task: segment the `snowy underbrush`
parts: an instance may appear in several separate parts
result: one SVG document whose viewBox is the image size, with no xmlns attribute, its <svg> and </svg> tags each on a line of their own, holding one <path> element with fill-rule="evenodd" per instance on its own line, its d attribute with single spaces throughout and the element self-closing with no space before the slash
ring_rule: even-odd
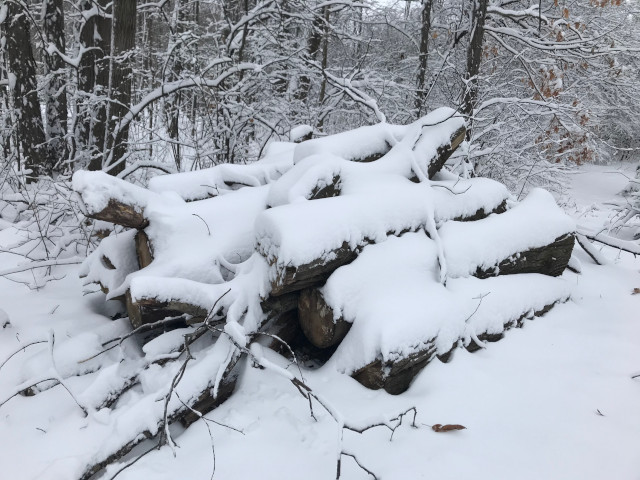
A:
<svg viewBox="0 0 640 480">
<path fill-rule="evenodd" d="M 105 223 L 87 219 L 82 213 L 77 200 L 77 196 L 71 188 L 70 178 L 61 177 L 54 179 L 43 177 L 36 183 L 26 184 L 23 176 L 11 171 L 0 180 L 0 230 L 9 229 L 15 231 L 12 241 L 3 245 L 2 251 L 20 259 L 20 263 L 10 268 L 0 267 L 0 276 L 12 275 L 17 272 L 32 271 L 30 280 L 16 280 L 32 288 L 40 288 L 49 281 L 60 277 L 52 270 L 54 266 L 80 263 L 96 246 L 100 236 L 107 234 L 113 227 Z"/>
</svg>

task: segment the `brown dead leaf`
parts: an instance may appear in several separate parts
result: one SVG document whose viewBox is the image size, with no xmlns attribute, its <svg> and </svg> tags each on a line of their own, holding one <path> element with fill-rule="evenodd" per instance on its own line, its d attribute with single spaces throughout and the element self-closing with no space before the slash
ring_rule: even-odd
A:
<svg viewBox="0 0 640 480">
<path fill-rule="evenodd" d="M 432 430 L 439 433 L 465 429 L 467 428 L 463 426 L 458 424 L 450 424 L 442 425 L 440 424 L 436 424 L 432 426 Z"/>
<path fill-rule="evenodd" d="M 631 294 L 633 295 L 640 294 L 640 288 L 636 287 L 637 288 L 634 288 Z"/>
</svg>

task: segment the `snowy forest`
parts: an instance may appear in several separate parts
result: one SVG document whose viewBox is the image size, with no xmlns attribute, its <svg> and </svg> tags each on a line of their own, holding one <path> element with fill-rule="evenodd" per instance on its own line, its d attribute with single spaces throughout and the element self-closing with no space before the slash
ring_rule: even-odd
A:
<svg viewBox="0 0 640 480">
<path fill-rule="evenodd" d="M 203 0 L 0 0 L 0 446 L 0 476 L 18 479 L 365 479 L 458 478 L 501 479 L 636 478 L 640 469 L 640 296 L 640 1 L 631 0 Z"/>
</svg>

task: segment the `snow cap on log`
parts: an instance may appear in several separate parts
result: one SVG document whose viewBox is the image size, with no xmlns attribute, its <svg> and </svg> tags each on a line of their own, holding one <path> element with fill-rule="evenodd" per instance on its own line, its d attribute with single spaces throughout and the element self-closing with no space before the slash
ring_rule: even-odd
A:
<svg viewBox="0 0 640 480">
<path fill-rule="evenodd" d="M 318 267 L 329 264 L 342 252 L 347 257 L 365 244 L 383 241 L 389 235 L 423 228 L 433 217 L 431 190 L 428 186 L 412 183 L 403 176 L 368 176 L 368 181 L 362 183 L 363 191 L 347 195 L 286 205 L 267 210 L 258 216 L 255 227 L 257 249 L 274 268 L 272 278 L 273 294 L 279 294 L 308 285 L 287 286 L 283 282 L 286 268 L 310 267 L 322 274 L 329 273 L 340 264 L 336 265 L 328 272 L 321 272 Z"/>
<path fill-rule="evenodd" d="M 88 217 L 110 222 L 133 228 L 143 228 L 149 224 L 144 215 L 144 210 L 150 199 L 157 195 L 143 188 L 101 172 L 81 171 L 75 172 L 72 179 L 74 191 L 80 195 L 84 212 Z"/>
<path fill-rule="evenodd" d="M 335 157 L 323 164 L 318 156 L 306 159 L 281 178 L 271 189 L 269 198 L 274 199 L 273 190 L 277 190 L 278 201 L 293 200 L 297 192 L 306 192 L 323 174 L 326 181 L 339 171 L 342 190 L 340 197 L 306 201 L 302 198 L 292 203 L 267 210 L 258 216 L 255 229 L 257 249 L 274 267 L 272 282 L 274 295 L 311 286 L 325 280 L 333 270 L 354 260 L 361 246 L 382 241 L 389 235 L 424 228 L 433 218 L 437 224 L 454 219 L 462 219 L 473 216 L 479 218 L 495 211 L 502 211 L 510 194 L 503 185 L 488 179 L 475 179 L 415 184 L 402 176 L 390 174 L 365 174 L 368 165 L 356 164 Z M 310 177 L 300 176 L 300 183 L 291 181 L 299 167 L 309 165 Z M 291 188 L 278 189 L 282 182 Z"/>
<path fill-rule="evenodd" d="M 301 143 L 296 148 L 294 154 L 294 163 L 296 164 L 308 157 L 315 155 L 334 155 L 354 162 L 370 162 L 386 157 L 398 143 L 404 143 L 411 151 L 415 151 L 417 156 L 438 160 L 429 169 L 429 177 L 436 173 L 462 141 L 466 132 L 464 118 L 451 108 L 443 107 L 433 111 L 409 125 L 393 125 L 384 123 L 360 128 Z"/>
<path fill-rule="evenodd" d="M 293 152 L 294 144 L 285 142 L 273 142 L 269 146 L 265 155 L 261 160 L 248 164 L 222 164 L 206 169 L 153 177 L 149 183 L 149 189 L 157 193 L 171 191 L 176 193 L 187 201 L 201 200 L 244 187 L 252 187 L 264 185 L 277 179 L 293 165 Z"/>
<path fill-rule="evenodd" d="M 484 280 L 471 277 L 448 280 L 446 287 L 438 281 L 437 247 L 422 231 L 392 238 L 383 243 L 366 246 L 354 262 L 335 271 L 321 290 L 324 300 L 338 318 L 353 324 L 330 360 L 331 366 L 345 373 L 358 375 L 366 367 L 376 362 L 387 367 L 412 358 L 412 363 L 423 367 L 433 355 L 447 353 L 459 339 L 467 345 L 475 336 L 486 333 L 494 334 L 503 332 L 506 325 L 531 312 L 540 311 L 549 305 L 569 298 L 571 285 L 565 280 L 537 274 L 527 274 L 488 278 Z M 376 388 L 387 388 L 383 383 Z M 426 356 L 419 352 L 430 352 Z"/>
<path fill-rule="evenodd" d="M 113 234 L 103 239 L 95 250 L 85 259 L 80 268 L 79 274 L 85 286 L 92 284 L 98 284 L 107 295 L 107 299 L 122 298 L 122 292 L 116 293 L 129 274 L 139 269 L 134 238 L 137 231 L 131 230 L 117 234 Z"/>
<path fill-rule="evenodd" d="M 575 230 L 575 222 L 558 207 L 550 193 L 542 189 L 533 189 L 524 200 L 501 215 L 496 215 L 474 222 L 448 222 L 438 230 L 442 240 L 449 276 L 458 277 L 473 275 L 483 276 L 502 273 L 495 269 L 504 261 L 513 256 L 513 263 L 522 262 L 523 253 L 559 242 L 557 251 L 546 257 L 543 252 L 538 252 L 538 259 L 528 268 L 515 269 L 515 273 L 523 273 L 529 271 L 558 275 L 563 272 L 569 260 L 573 245 L 572 235 Z"/>
</svg>

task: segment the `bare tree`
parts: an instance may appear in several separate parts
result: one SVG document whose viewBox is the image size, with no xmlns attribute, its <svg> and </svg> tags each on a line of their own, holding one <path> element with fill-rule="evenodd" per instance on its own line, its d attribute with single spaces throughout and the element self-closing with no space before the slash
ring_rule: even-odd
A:
<svg viewBox="0 0 640 480">
<path fill-rule="evenodd" d="M 43 13 L 43 31 L 45 38 L 48 43 L 44 57 L 47 74 L 45 94 L 46 100 L 46 132 L 49 139 L 49 146 L 48 150 L 49 158 L 48 163 L 60 170 L 61 163 L 67 156 L 68 152 L 66 140 L 67 126 L 67 98 L 65 65 L 59 53 L 64 54 L 66 49 L 65 40 L 64 6 L 62 0 L 44 0 Z"/>
<path fill-rule="evenodd" d="M 425 82 L 427 70 L 428 48 L 429 38 L 431 34 L 431 12 L 433 4 L 433 0 L 423 0 L 422 4 L 420 36 L 420 46 L 418 66 L 417 85 L 415 102 L 416 116 L 418 118 L 424 114 L 425 106 L 424 104 L 426 95 Z"/>
<path fill-rule="evenodd" d="M 18 136 L 24 159 L 24 167 L 34 172 L 27 178 L 28 183 L 34 181 L 38 175 L 50 173 L 52 165 L 47 162 L 45 142 L 45 135 L 37 89 L 36 65 L 31 44 L 30 33 L 31 27 L 28 13 L 19 3 L 11 1 L 5 3 L 6 15 L 2 24 L 2 38 L 6 54 L 8 83 L 13 95 L 13 102 L 17 120 Z"/>
</svg>

